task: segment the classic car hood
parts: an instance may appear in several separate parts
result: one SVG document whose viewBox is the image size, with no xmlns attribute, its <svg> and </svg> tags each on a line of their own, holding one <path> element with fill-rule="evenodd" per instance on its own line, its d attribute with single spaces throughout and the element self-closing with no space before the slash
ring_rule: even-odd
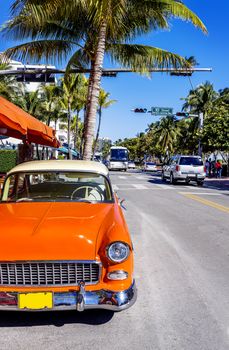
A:
<svg viewBox="0 0 229 350">
<path fill-rule="evenodd" d="M 113 221 L 114 204 L 65 203 L 24 203 L 0 204 L 0 261 L 16 260 L 94 260 L 96 255 L 96 241 L 101 226 L 104 220 L 110 220 L 111 226 Z"/>
</svg>

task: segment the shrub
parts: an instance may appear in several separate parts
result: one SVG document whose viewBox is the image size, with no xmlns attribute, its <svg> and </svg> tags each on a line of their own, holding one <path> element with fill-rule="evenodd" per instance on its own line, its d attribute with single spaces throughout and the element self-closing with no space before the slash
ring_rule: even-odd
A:
<svg viewBox="0 0 229 350">
<path fill-rule="evenodd" d="M 11 169 L 16 165 L 17 155 L 17 154 L 16 150 L 0 150 L 0 173 L 4 173 L 8 172 Z"/>
</svg>

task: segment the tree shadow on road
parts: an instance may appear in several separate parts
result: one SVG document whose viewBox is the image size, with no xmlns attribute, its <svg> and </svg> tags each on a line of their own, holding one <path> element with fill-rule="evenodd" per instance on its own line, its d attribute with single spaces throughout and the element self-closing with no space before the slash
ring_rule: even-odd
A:
<svg viewBox="0 0 229 350">
<path fill-rule="evenodd" d="M 8 312 L 0 311 L 0 327 L 28 327 L 39 326 L 52 325 L 57 327 L 61 327 L 67 324 L 77 324 L 100 325 L 108 322 L 113 318 L 114 312 L 107 310 L 87 310 L 81 313 L 74 311 L 70 311 L 38 312 L 17 312 L 12 311 Z"/>
</svg>

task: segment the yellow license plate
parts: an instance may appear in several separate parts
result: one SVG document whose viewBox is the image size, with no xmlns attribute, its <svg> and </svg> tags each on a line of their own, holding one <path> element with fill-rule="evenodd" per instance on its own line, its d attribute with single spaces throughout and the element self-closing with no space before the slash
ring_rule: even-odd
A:
<svg viewBox="0 0 229 350">
<path fill-rule="evenodd" d="M 53 306 L 53 294 L 50 292 L 39 292 L 37 293 L 20 293 L 18 296 L 18 305 L 19 309 L 28 309 L 33 310 L 46 309 L 44 308 L 51 309 Z"/>
</svg>

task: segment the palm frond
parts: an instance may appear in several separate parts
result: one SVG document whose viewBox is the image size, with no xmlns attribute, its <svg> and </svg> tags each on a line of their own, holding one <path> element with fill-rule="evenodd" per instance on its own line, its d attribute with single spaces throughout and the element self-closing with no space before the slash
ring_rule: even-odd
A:
<svg viewBox="0 0 229 350">
<path fill-rule="evenodd" d="M 114 44 L 108 46 L 107 49 L 112 59 L 117 61 L 125 67 L 129 67 L 135 70 L 135 71 L 144 72 L 148 71 L 151 68 L 159 67 L 160 68 L 165 68 L 172 67 L 176 68 L 185 67 L 190 67 L 189 63 L 182 57 L 178 55 L 155 47 L 133 44 L 134 45 L 126 44 Z"/>
<path fill-rule="evenodd" d="M 199 28 L 204 32 L 207 33 L 207 28 L 197 15 L 186 6 L 182 1 L 178 0 L 152 0 L 154 1 L 144 0 L 140 1 L 136 0 L 131 0 L 132 4 L 136 9 L 136 11 L 142 11 L 146 17 L 150 17 L 152 15 L 151 11 L 159 11 L 168 19 L 172 17 L 182 19 L 182 20 L 191 22 L 195 26 Z"/>
<path fill-rule="evenodd" d="M 84 69 L 88 68 L 90 60 L 89 61 L 89 56 L 90 55 L 86 54 L 85 50 L 81 49 L 80 49 L 75 52 L 74 53 L 69 60 L 66 67 L 66 74 L 68 74 L 71 69 L 74 68 L 79 68 Z"/>
<path fill-rule="evenodd" d="M 34 41 L 16 46 L 12 48 L 10 48 L 5 51 L 5 55 L 10 58 L 14 58 L 23 61 L 29 58 L 38 60 L 38 61 L 44 58 L 48 61 L 51 60 L 55 61 L 56 60 L 60 62 L 68 57 L 72 50 L 73 46 L 72 44 L 66 41 L 60 40 L 41 40 L 39 41 Z"/>
</svg>

